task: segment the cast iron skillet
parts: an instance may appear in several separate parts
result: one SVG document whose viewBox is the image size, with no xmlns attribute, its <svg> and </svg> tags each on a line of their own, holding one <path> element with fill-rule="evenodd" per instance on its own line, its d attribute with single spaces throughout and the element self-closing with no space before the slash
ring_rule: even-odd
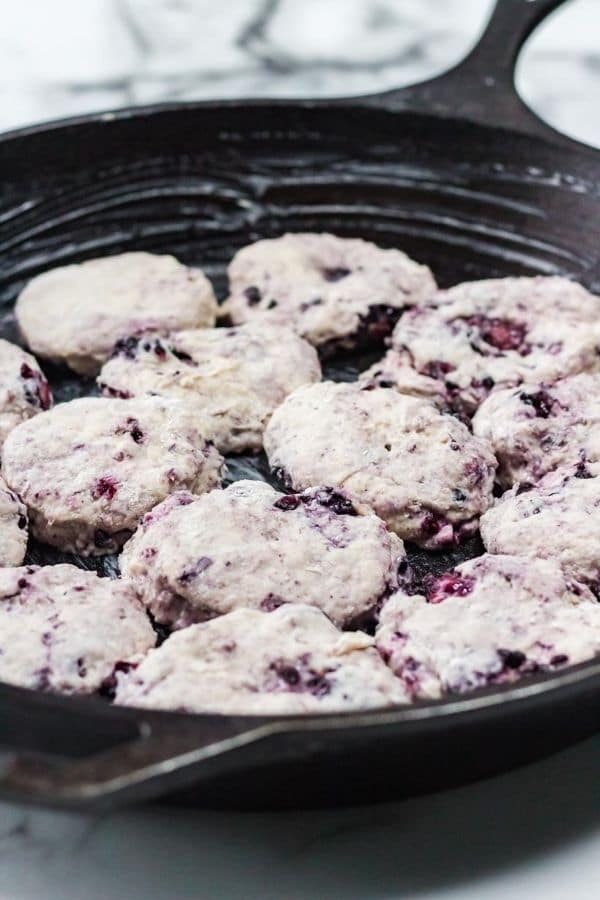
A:
<svg viewBox="0 0 600 900">
<path fill-rule="evenodd" d="M 162 105 L 87 117 L 17 131 L 0 138 L 0 301 L 3 305 L 3 334 L 13 338 L 12 303 L 26 279 L 51 266 L 131 249 L 172 252 L 185 261 L 202 263 L 224 293 L 223 267 L 236 249 L 251 240 L 292 230 L 327 230 L 404 248 L 414 257 L 431 265 L 442 285 L 483 277 L 541 273 L 569 274 L 600 293 L 600 154 L 559 135 L 536 118 L 516 96 L 512 79 L 518 51 L 534 27 L 561 0 L 499 0 L 488 28 L 475 50 L 456 69 L 423 84 L 376 96 L 330 101 L 251 101 Z M 1 792 L 4 796 L 68 806 L 105 807 L 162 795 L 207 806 L 276 808 L 392 799 L 479 778 L 541 756 L 594 732 L 600 726 L 600 659 L 552 675 L 455 699 L 381 712 L 307 718 L 195 716 L 114 708 L 99 699 L 68 699 L 0 685 Z M 89 391 L 91 387 L 57 369 L 51 374 L 59 400 Z M 414 567 L 443 569 L 459 557 L 413 554 Z M 232 463 L 233 474 L 260 474 L 261 462 L 240 458 Z M 352 377 L 358 362 L 336 361 L 335 377 Z M 46 549 L 31 546 L 30 561 L 57 560 Z M 472 545 L 462 550 L 462 557 L 479 551 Z M 100 565 L 110 575 L 111 560 Z"/>
</svg>

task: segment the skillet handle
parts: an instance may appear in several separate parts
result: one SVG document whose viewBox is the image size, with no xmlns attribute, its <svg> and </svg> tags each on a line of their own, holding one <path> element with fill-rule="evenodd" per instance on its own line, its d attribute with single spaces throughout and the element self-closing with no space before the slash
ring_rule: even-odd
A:
<svg viewBox="0 0 600 900">
<path fill-rule="evenodd" d="M 433 113 L 447 117 L 464 119 L 493 127 L 507 128 L 543 138 L 561 146 L 578 143 L 561 134 L 538 118 L 521 99 L 516 91 L 514 79 L 516 65 L 522 46 L 539 23 L 566 0 L 497 0 L 490 19 L 479 41 L 463 61 L 445 73 L 427 81 L 400 89 L 369 96 L 367 102 L 395 111 Z"/>
<path fill-rule="evenodd" d="M 101 811 L 157 798 L 162 795 L 182 790 L 218 771 L 220 775 L 234 770 L 239 764 L 241 749 L 245 760 L 253 753 L 253 745 L 278 729 L 257 719 L 254 723 L 233 718 L 205 716 L 190 724 L 189 717 L 174 716 L 168 724 L 153 721 L 153 717 L 139 720 L 133 735 L 107 748 L 75 759 L 49 753 L 14 751 L 0 747 L 0 797 L 4 800 L 90 811 Z"/>
</svg>

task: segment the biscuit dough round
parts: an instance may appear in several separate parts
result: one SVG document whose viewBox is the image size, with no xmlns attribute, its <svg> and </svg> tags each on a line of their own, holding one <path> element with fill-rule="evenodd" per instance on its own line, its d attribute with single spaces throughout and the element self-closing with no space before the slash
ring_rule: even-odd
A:
<svg viewBox="0 0 600 900">
<path fill-rule="evenodd" d="M 7 436 L 15 426 L 52 406 L 52 395 L 47 380 L 34 357 L 17 346 L 0 338 L 0 451 Z"/>
<path fill-rule="evenodd" d="M 163 333 L 176 329 L 213 326 L 216 318 L 217 304 L 211 284 L 199 269 L 186 267 L 173 257 L 142 252 L 133 252 L 101 258 L 53 269 L 34 277 L 20 294 L 15 307 L 15 313 L 20 330 L 32 351 L 41 357 L 65 363 L 78 373 L 89 375 L 96 374 L 118 340 L 133 334 L 151 331 Z"/>
<path fill-rule="evenodd" d="M 383 606 L 376 635 L 377 647 L 410 696 L 416 699 L 435 699 L 445 694 L 462 693 L 481 687 L 513 682 L 525 676 L 539 672 L 551 671 L 592 658 L 600 653 L 600 605 L 589 590 L 564 573 L 558 562 L 548 559 L 485 555 L 467 562 L 429 582 L 427 596 L 396 593 Z"/>
<path fill-rule="evenodd" d="M 135 529 L 142 516 L 172 492 L 186 488 L 198 494 L 219 486 L 223 460 L 214 447 L 206 441 L 197 428 L 195 413 L 179 400 L 148 396 L 124 400 L 87 397 L 61 404 L 15 428 L 6 440 L 1 470 L 7 482 L 28 507 L 32 534 L 40 540 L 64 550 L 87 555 L 102 555 L 117 550 Z"/>
<path fill-rule="evenodd" d="M 156 637 L 144 609 L 131 585 L 123 580 L 111 580 L 67 564 L 0 569 L 0 681 L 37 690 L 77 694 L 90 693 L 100 688 L 105 680 L 113 675 L 114 667 L 137 663 L 156 644 Z"/>
<path fill-rule="evenodd" d="M 494 279 L 464 283 L 434 295 L 430 304 L 407 311 L 395 328 L 392 339 L 393 347 L 403 360 L 420 374 L 437 379 L 443 386 L 448 398 L 448 404 L 464 414 L 472 414 L 493 388 L 517 385 L 525 381 L 551 382 L 561 377 L 585 371 L 596 371 L 600 368 L 598 311 L 599 299 L 580 285 L 563 277 L 533 277 Z"/>
<path fill-rule="evenodd" d="M 344 488 L 360 502 L 371 508 L 402 538 L 430 549 L 453 543 L 477 528 L 478 516 L 490 505 L 496 462 L 488 444 L 470 433 L 466 426 L 452 416 L 444 415 L 428 402 L 387 389 L 365 390 L 356 384 L 324 382 L 317 385 L 299 388 L 275 411 L 265 432 L 264 443 L 271 467 L 296 491 L 321 484 Z"/>
<path fill-rule="evenodd" d="M 253 320 L 289 326 L 311 343 L 324 349 L 352 348 L 381 344 L 405 309 L 429 298 L 436 291 L 436 283 L 430 270 L 396 249 L 383 249 L 372 243 L 359 239 L 343 238 L 327 233 L 289 233 L 278 238 L 258 241 L 238 251 L 228 269 L 230 293 L 224 307 L 234 324 Z"/>
<path fill-rule="evenodd" d="M 524 491 L 522 486 L 516 486 L 501 497 L 481 518 L 481 533 L 484 544 L 490 553 L 533 556 L 557 560 L 573 577 L 589 586 L 594 594 L 600 598 L 600 466 L 563 468 L 548 474 L 532 487 Z"/>
<path fill-rule="evenodd" d="M 321 369 L 315 349 L 288 329 L 268 324 L 253 323 L 235 328 L 199 329 L 175 332 L 164 338 L 148 336 L 124 340 L 101 371 L 98 381 L 105 395 L 122 397 L 150 393 L 179 398 L 195 406 L 204 434 L 224 453 L 258 450 L 262 447 L 262 433 L 273 411 L 296 387 L 321 380 Z"/>
<path fill-rule="evenodd" d="M 473 432 L 491 443 L 499 463 L 498 480 L 505 488 L 519 482 L 535 483 L 547 473 L 562 466 L 570 466 L 588 462 L 600 462 L 600 373 L 568 376 L 552 385 L 533 383 L 494 392 L 484 401 L 473 419 Z"/>
<path fill-rule="evenodd" d="M 247 609 L 239 609 L 205 623 L 193 625 L 170 636 L 160 648 L 152 651 L 134 671 L 117 676 L 116 703 L 124 705 L 202 713 L 245 714 L 282 714 L 330 712 L 383 707 L 406 702 L 406 694 L 401 683 L 387 668 L 373 646 L 373 639 L 362 632 L 340 632 L 323 613 L 313 607 L 289 603 L 270 613 Z"/>
<path fill-rule="evenodd" d="M 0 566 L 20 566 L 24 559 L 27 547 L 28 533 L 28 520 L 26 507 L 14 492 L 10 490 L 4 479 L 0 475 Z"/>
<path fill-rule="evenodd" d="M 145 516 L 137 532 L 125 546 L 120 562 L 123 574 L 137 581 L 142 598 L 158 622 L 179 628 L 243 607 L 271 610 L 282 604 L 300 602 L 321 608 L 339 627 L 362 622 L 375 614 L 384 596 L 396 589 L 407 564 L 402 542 L 373 513 L 358 514 L 348 495 L 323 487 L 285 496 L 261 481 L 239 481 L 224 489 L 194 499 L 189 493 L 175 493 Z"/>
</svg>

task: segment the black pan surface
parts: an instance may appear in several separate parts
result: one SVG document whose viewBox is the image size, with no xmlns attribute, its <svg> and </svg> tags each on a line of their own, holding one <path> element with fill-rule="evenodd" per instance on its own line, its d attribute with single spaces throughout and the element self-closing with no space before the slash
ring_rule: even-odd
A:
<svg viewBox="0 0 600 900">
<path fill-rule="evenodd" d="M 94 116 L 11 133 L 0 141 L 0 335 L 17 340 L 12 309 L 18 292 L 30 276 L 56 265 L 133 249 L 170 252 L 186 262 L 200 264 L 224 297 L 226 264 L 238 248 L 253 240 L 290 231 L 331 231 L 401 248 L 431 266 L 443 287 L 463 280 L 520 274 L 567 274 L 600 293 L 600 155 L 553 132 L 527 111 L 514 92 L 512 77 L 517 53 L 529 31 L 561 0 L 499 0 L 486 35 L 463 64 L 440 78 L 406 90 L 373 97 L 329 102 L 247 102 L 168 105 Z M 595 731 L 600 724 L 600 661 L 594 661 L 553 675 L 460 698 L 393 711 L 315 718 L 236 718 L 150 713 L 112 708 L 100 700 L 53 697 L 0 685 L 0 742 L 9 749 L 0 786 L 5 795 L 49 803 L 105 806 L 169 793 L 179 801 L 218 806 L 284 807 L 390 799 L 480 777 L 540 756 Z M 416 574 L 441 571 L 482 551 L 478 537 L 457 550 L 435 554 L 408 548 Z M 31 542 L 28 562 L 72 561 L 110 577 L 117 573 L 116 558 L 78 559 Z M 94 385 L 58 367 L 46 366 L 57 401 L 94 392 Z M 325 364 L 326 377 L 350 380 L 378 355 L 341 355 Z M 229 478 L 270 478 L 264 456 L 230 458 Z"/>
</svg>

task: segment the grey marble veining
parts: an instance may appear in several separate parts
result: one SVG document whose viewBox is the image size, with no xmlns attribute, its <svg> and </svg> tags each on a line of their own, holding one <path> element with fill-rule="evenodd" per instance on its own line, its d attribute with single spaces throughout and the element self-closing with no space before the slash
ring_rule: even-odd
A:
<svg viewBox="0 0 600 900">
<path fill-rule="evenodd" d="M 246 96 L 318 96 L 363 93 L 397 87 L 440 73 L 464 56 L 484 26 L 493 0 L 221 0 L 52 0 L 24 0 L 5 5 L 0 40 L 0 129 L 55 117 L 133 104 L 159 101 Z M 539 29 L 524 52 L 519 68 L 518 87 L 532 107 L 556 126 L 581 139 L 600 145 L 600 5 L 598 0 L 572 0 Z"/>
</svg>

